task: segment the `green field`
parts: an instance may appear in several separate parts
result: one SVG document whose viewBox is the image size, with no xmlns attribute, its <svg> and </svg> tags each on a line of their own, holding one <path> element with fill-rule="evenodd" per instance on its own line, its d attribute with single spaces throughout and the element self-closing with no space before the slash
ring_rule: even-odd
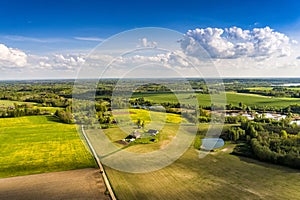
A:
<svg viewBox="0 0 300 200">
<path fill-rule="evenodd" d="M 273 89 L 273 87 L 248 87 L 250 88 L 246 88 L 244 89 L 255 90 L 264 90 L 268 91 Z"/>
<path fill-rule="evenodd" d="M 234 156 L 222 151 L 213 155 L 209 155 L 202 159 L 198 159 L 198 152 L 191 148 L 179 159 L 171 165 L 158 171 L 148 173 L 138 174 L 128 173 L 122 172 L 106 167 L 106 171 L 118 199 L 122 200 L 129 199 L 210 199 L 300 199 L 300 171 L 264 163 L 252 159 Z"/>
<path fill-rule="evenodd" d="M 50 112 L 54 114 L 56 111 L 57 110 L 61 110 L 64 108 L 58 107 L 45 107 L 33 106 L 34 109 L 40 109 L 40 111 L 46 111 Z"/>
<path fill-rule="evenodd" d="M 300 104 L 300 99 L 298 98 L 286 98 L 272 97 L 268 97 L 259 95 L 251 94 L 244 94 L 231 92 L 227 92 L 226 94 L 227 98 L 227 102 L 232 104 L 234 105 L 238 105 L 239 102 L 241 102 L 247 105 L 252 106 L 258 106 L 279 107 L 283 108 L 288 106 L 292 104 Z"/>
<path fill-rule="evenodd" d="M 251 94 L 246 94 L 231 92 L 226 92 L 226 97 L 227 103 L 225 104 L 231 104 L 235 106 L 236 106 L 241 102 L 249 106 L 254 106 L 261 107 L 265 106 L 272 107 L 277 107 L 284 108 L 292 104 L 300 104 L 300 100 L 297 98 L 288 98 L 268 97 L 259 95 Z M 156 103 L 171 102 L 177 103 L 178 101 L 176 97 L 173 93 L 159 94 L 144 93 L 140 94 L 135 94 L 134 93 L 133 98 L 142 97 L 146 98 L 145 99 Z M 196 94 L 198 99 L 199 105 L 206 106 L 210 106 L 212 102 L 211 103 L 211 98 L 209 94 Z M 190 94 L 183 93 L 178 95 L 178 97 L 184 100 L 180 103 L 190 104 L 194 101 L 190 98 L 189 99 Z M 218 98 L 218 96 L 215 97 Z"/>
<path fill-rule="evenodd" d="M 18 101 L 3 100 L 0 100 L 0 106 L 12 106 L 15 104 L 13 103 L 20 104 L 30 104 L 34 105 L 35 103 L 24 102 Z"/>
<path fill-rule="evenodd" d="M 55 171 L 60 171 L 80 168 L 95 167 L 95 162 L 78 135 L 75 125 L 70 125 L 57 122 L 55 117 L 49 116 L 30 116 L 32 117 L 8 118 L 0 118 L 0 169 L 0 177 L 7 177 Z"/>
<path fill-rule="evenodd" d="M 157 122 L 176 123 L 187 123 L 186 119 L 181 118 L 181 116 L 177 114 L 160 112 L 150 111 L 142 109 L 130 109 L 129 108 L 128 113 L 124 112 L 127 110 L 114 110 L 114 114 L 113 112 L 114 118 L 115 118 L 119 121 L 124 122 L 134 123 L 139 119 L 145 121 L 146 124 L 149 124 L 151 122 Z M 128 115 L 129 112 L 130 115 Z"/>
</svg>

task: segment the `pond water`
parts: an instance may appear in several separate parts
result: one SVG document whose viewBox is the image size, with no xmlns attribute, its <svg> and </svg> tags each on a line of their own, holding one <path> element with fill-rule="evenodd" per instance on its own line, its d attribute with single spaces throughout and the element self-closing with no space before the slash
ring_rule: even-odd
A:
<svg viewBox="0 0 300 200">
<path fill-rule="evenodd" d="M 202 139 L 202 144 L 201 148 L 206 150 L 210 150 L 219 148 L 223 146 L 224 146 L 225 143 L 223 139 L 219 138 L 206 138 Z"/>
</svg>

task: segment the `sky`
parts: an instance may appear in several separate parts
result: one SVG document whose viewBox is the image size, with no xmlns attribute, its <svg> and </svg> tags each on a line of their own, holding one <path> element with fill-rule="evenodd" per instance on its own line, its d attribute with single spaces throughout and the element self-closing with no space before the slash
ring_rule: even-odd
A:
<svg viewBox="0 0 300 200">
<path fill-rule="evenodd" d="M 55 78 L 75 78 L 80 70 L 87 65 L 87 58 L 95 48 L 104 43 L 111 44 L 115 46 L 120 45 L 119 50 L 123 49 L 126 42 L 117 44 L 114 40 L 114 35 L 133 29 L 147 27 L 160 27 L 176 31 L 182 34 L 178 49 L 152 55 L 150 60 L 160 59 L 160 65 L 171 67 L 182 63 L 174 63 L 173 55 L 178 56 L 178 50 L 191 57 L 200 59 L 199 50 L 195 49 L 194 41 L 198 44 L 209 54 L 211 61 L 222 77 L 300 77 L 300 2 L 296 0 L 250 1 L 227 0 L 193 1 L 188 0 L 182 1 L 161 0 L 141 1 L 123 1 L 59 0 L 48 1 L 32 0 L 24 1 L 10 0 L 8 1 L 0 1 L 0 79 L 32 79 Z M 152 37 L 158 41 L 151 41 L 154 46 L 150 45 L 151 32 L 135 40 L 141 43 L 139 47 L 158 47 L 164 41 L 156 35 Z M 102 54 L 112 51 L 112 49 L 100 47 Z M 136 55 L 130 59 L 131 64 L 137 59 Z M 143 58 L 143 62 L 149 62 L 149 58 Z M 130 48 L 136 47 L 140 44 L 125 47 Z M 125 73 L 127 69 L 123 69 L 120 74 Z M 107 55 L 108 59 L 113 59 Z"/>
</svg>

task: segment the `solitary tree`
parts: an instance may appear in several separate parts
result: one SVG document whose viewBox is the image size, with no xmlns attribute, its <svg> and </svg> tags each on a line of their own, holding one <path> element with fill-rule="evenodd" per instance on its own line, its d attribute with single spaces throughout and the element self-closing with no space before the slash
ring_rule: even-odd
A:
<svg viewBox="0 0 300 200">
<path fill-rule="evenodd" d="M 142 121 L 140 118 L 138 118 L 136 124 L 138 127 L 139 129 L 141 127 Z"/>
</svg>

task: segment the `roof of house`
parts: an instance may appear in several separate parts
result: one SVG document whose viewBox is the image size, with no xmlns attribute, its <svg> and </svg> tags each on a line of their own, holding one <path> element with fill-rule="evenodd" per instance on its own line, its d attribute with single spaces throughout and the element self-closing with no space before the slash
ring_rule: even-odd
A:
<svg viewBox="0 0 300 200">
<path fill-rule="evenodd" d="M 148 133 L 158 133 L 159 131 L 154 129 L 150 129 L 149 128 Z"/>
<path fill-rule="evenodd" d="M 136 131 L 133 131 L 130 135 L 133 137 L 137 138 L 141 137 L 141 133 L 135 130 Z"/>
</svg>

